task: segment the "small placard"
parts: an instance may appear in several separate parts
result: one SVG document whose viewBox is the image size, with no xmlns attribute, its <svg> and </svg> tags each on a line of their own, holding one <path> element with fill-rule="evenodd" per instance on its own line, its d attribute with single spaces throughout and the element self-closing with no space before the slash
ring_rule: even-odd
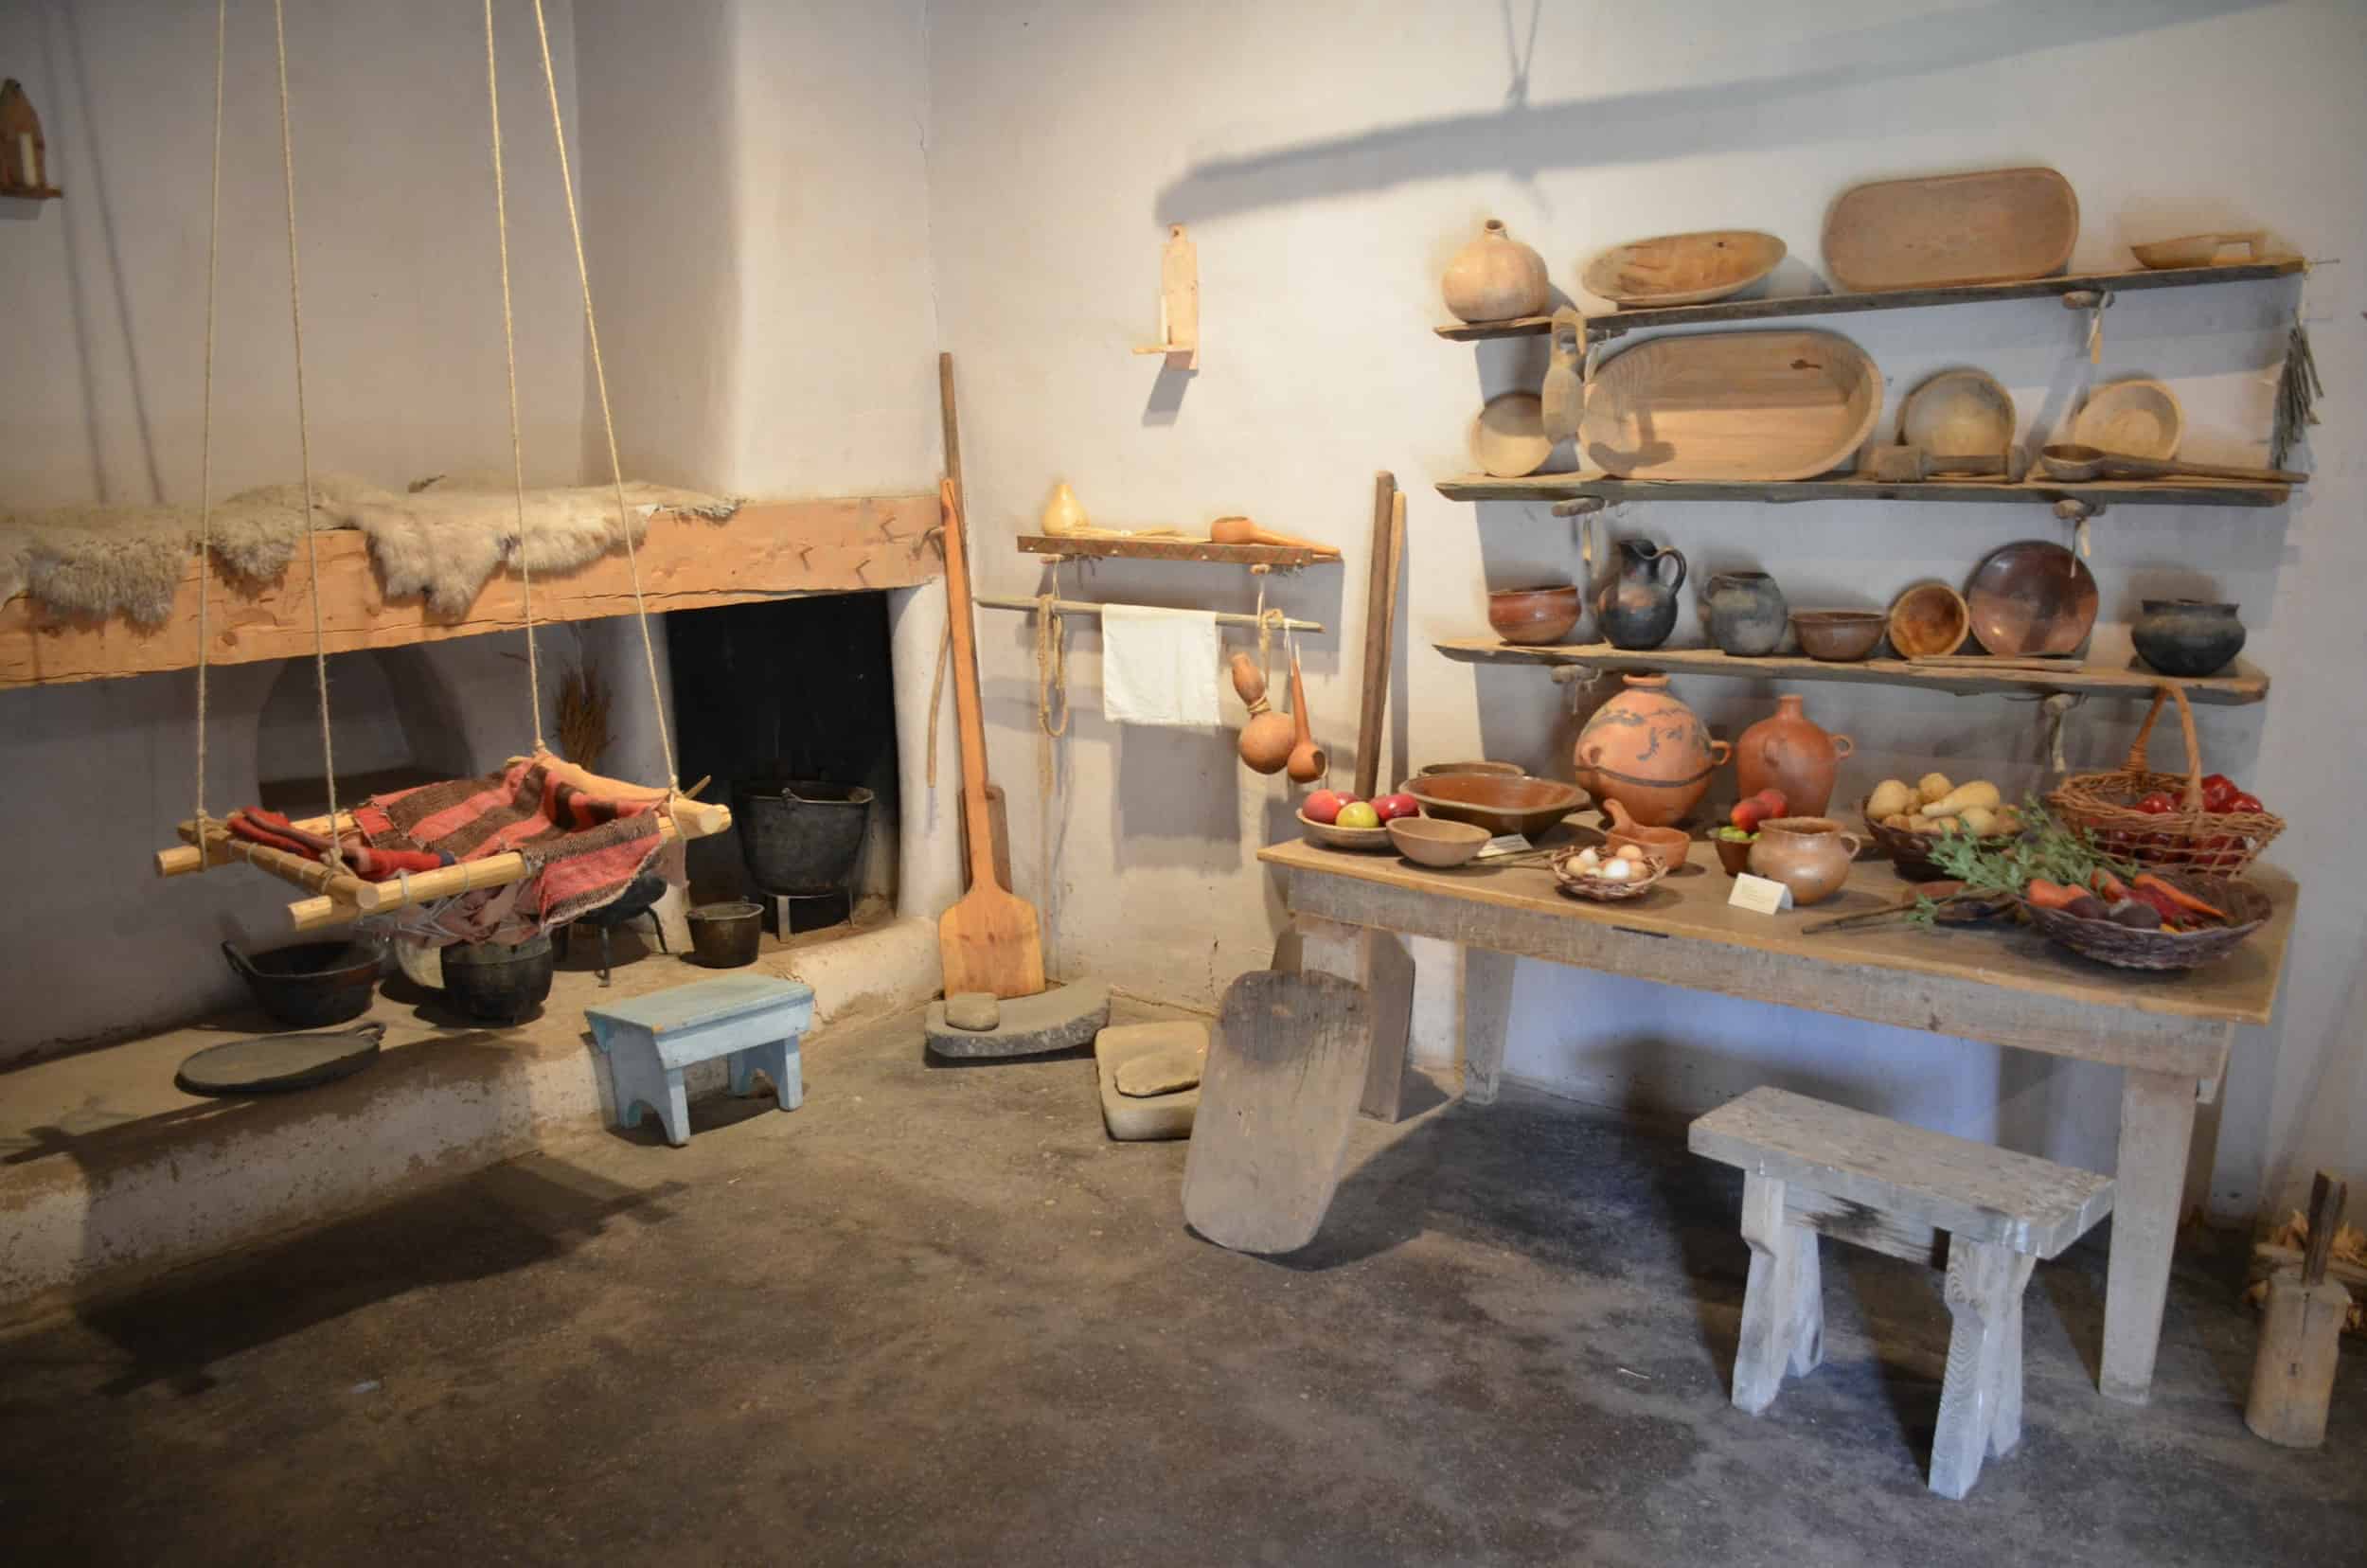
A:
<svg viewBox="0 0 2367 1568">
<path fill-rule="evenodd" d="M 1745 873 L 1735 877 L 1729 900 L 1730 905 L 1770 915 L 1791 908 L 1794 901 L 1790 888 L 1780 882 Z"/>
<path fill-rule="evenodd" d="M 1475 854 L 1474 859 L 1486 859 L 1527 851 L 1533 847 L 1529 841 L 1522 834 L 1503 834 L 1492 838 Z"/>
</svg>

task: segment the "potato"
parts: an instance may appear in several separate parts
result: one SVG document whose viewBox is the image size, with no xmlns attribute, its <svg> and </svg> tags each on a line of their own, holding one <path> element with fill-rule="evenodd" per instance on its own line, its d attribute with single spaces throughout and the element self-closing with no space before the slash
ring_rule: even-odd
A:
<svg viewBox="0 0 2367 1568">
<path fill-rule="evenodd" d="M 1928 803 L 1925 809 L 1929 814 L 1935 816 L 1956 816 L 1974 806 L 1993 810 L 2002 802 L 2000 793 L 1994 784 L 1986 781 L 1973 781 L 1959 787 L 1938 800 Z"/>
<path fill-rule="evenodd" d="M 1918 802 L 1916 793 L 1901 780 L 1888 779 L 1878 785 L 1869 798 L 1866 808 L 1867 814 L 1878 821 L 1905 812 Z"/>
<path fill-rule="evenodd" d="M 1897 830 L 1908 831 L 1915 830 L 1913 819 L 1902 812 L 1894 812 L 1878 819 L 1882 827 Z"/>
<path fill-rule="evenodd" d="M 1959 817 L 1966 830 L 1976 836 L 1986 837 L 1996 832 L 1996 813 L 1987 807 L 1973 806 L 1964 809 Z"/>
<path fill-rule="evenodd" d="M 2022 831 L 2024 825 L 2017 810 L 2010 806 L 2002 806 L 1994 812 L 1994 832 L 1999 834 L 2017 835 Z"/>
<path fill-rule="evenodd" d="M 1926 805 L 1943 799 L 1953 792 L 1954 786 L 1945 775 L 1934 771 L 1923 776 L 1916 787 L 1919 800 Z"/>
</svg>

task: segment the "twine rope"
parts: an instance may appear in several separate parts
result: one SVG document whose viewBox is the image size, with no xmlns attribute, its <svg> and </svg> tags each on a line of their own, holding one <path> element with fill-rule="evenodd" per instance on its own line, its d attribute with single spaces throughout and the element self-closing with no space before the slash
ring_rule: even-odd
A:
<svg viewBox="0 0 2367 1568">
<path fill-rule="evenodd" d="M 491 151 L 507 372 L 509 432 L 512 450 L 517 533 L 534 749 L 538 757 L 548 751 L 543 730 L 531 581 L 530 548 L 526 528 L 522 441 L 517 385 L 512 290 L 507 232 L 506 194 L 492 0 L 485 0 L 484 10 Z"/>
<path fill-rule="evenodd" d="M 216 307 L 219 246 L 219 202 L 221 186 L 227 0 L 218 0 L 212 165 L 206 285 L 201 453 L 201 511 L 198 557 L 198 651 L 196 680 L 195 783 L 193 817 L 200 850 L 199 870 L 210 864 L 205 835 L 208 818 L 205 801 L 207 769 L 208 587 L 211 560 L 210 528 L 210 474 L 213 376 L 216 354 Z"/>
</svg>

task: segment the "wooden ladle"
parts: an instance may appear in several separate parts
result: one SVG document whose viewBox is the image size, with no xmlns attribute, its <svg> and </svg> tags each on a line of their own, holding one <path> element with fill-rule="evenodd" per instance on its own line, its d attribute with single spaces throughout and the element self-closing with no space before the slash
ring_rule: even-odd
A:
<svg viewBox="0 0 2367 1568">
<path fill-rule="evenodd" d="M 1324 775 L 1327 769 L 1327 753 L 1313 742 L 1299 661 L 1293 647 L 1290 662 L 1290 691 L 1295 729 L 1295 743 L 1289 752 L 1286 766 L 1289 777 L 1297 782 L 1308 783 Z"/>
<path fill-rule="evenodd" d="M 1290 720 L 1271 710 L 1267 698 L 1267 683 L 1255 662 L 1246 653 L 1235 653 L 1230 662 L 1234 686 L 1248 708 L 1250 717 L 1238 736 L 1237 750 L 1244 764 L 1260 775 L 1271 775 L 1282 770 L 1291 752 L 1294 738 Z"/>
<path fill-rule="evenodd" d="M 2047 473 L 2054 478 L 2073 482 L 2123 477 L 2210 477 L 2269 484 L 2298 485 L 2307 483 L 2310 474 L 2303 472 L 2145 458 L 2080 444 L 2050 444 L 2041 449 L 2040 461 Z"/>
<path fill-rule="evenodd" d="M 1213 543 L 1232 544 L 1253 544 L 1303 549 L 1329 558 L 1338 558 L 1341 553 L 1338 548 L 1316 541 L 1275 533 L 1257 525 L 1252 519 L 1242 516 L 1229 516 L 1217 519 L 1209 526 L 1209 537 Z"/>
</svg>

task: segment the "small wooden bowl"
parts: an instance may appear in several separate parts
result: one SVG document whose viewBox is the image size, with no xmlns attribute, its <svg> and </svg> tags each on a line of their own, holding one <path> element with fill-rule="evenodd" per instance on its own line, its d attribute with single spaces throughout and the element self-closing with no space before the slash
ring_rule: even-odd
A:
<svg viewBox="0 0 2367 1568">
<path fill-rule="evenodd" d="M 1526 775 L 1507 776 L 1489 775 L 1435 775 L 1408 781 L 1401 789 L 1415 798 L 1426 815 L 1474 824 L 1495 834 L 1520 833 L 1530 837 L 1548 829 L 1588 802 L 1588 793 L 1574 785 Z"/>
<path fill-rule="evenodd" d="M 1540 395 L 1524 391 L 1507 391 L 1488 400 L 1473 419 L 1468 435 L 1468 448 L 1474 462 L 1483 472 L 1495 477 L 1519 478 L 1534 472 L 1547 462 L 1555 442 L 1544 434 Z"/>
<path fill-rule="evenodd" d="M 1914 386 L 1903 400 L 1897 424 L 1898 442 L 1921 448 L 1943 468 L 1946 457 L 1998 456 L 2011 447 L 2017 416 L 2011 395 L 1996 379 L 1978 369 L 1962 368 L 1940 371 Z"/>
<path fill-rule="evenodd" d="M 1791 618 L 1803 649 L 1811 658 L 1824 662 L 1858 662 L 1866 659 L 1882 638 L 1887 618 L 1882 612 L 1852 610 L 1815 610 L 1794 612 Z"/>
<path fill-rule="evenodd" d="M 1964 598 L 1950 585 L 1934 580 L 1918 583 L 1902 592 L 1890 607 L 1886 623 L 1890 642 L 1899 656 L 1907 658 L 1952 654 L 1963 645 L 1969 633 L 1969 614 Z"/>
<path fill-rule="evenodd" d="M 1560 643 L 1576 625 L 1582 613 L 1577 587 L 1570 584 L 1494 591 L 1489 593 L 1487 615 L 1490 626 L 1504 642 L 1526 647 Z"/>
<path fill-rule="evenodd" d="M 2164 460 L 2174 457 L 2183 437 L 2182 407 L 2170 388 L 2157 380 L 2134 378 L 2109 383 L 2091 391 L 2073 422 L 2071 441 L 2120 454 Z"/>
<path fill-rule="evenodd" d="M 1386 825 L 1367 829 L 1340 827 L 1317 822 L 1298 811 L 1297 816 L 1307 842 L 1325 847 L 1364 851 L 1385 851 L 1393 846 Z"/>
<path fill-rule="evenodd" d="M 1474 759 L 1430 764 L 1418 769 L 1414 777 L 1420 779 L 1450 775 L 1483 775 L 1512 777 L 1522 776 L 1526 770 L 1519 763 L 1496 760 Z M 1408 788 L 1402 784 L 1400 790 Z"/>
<path fill-rule="evenodd" d="M 1457 866 L 1469 862 L 1492 837 L 1486 829 L 1470 824 L 1420 816 L 1395 818 L 1383 826 L 1392 842 L 1404 857 L 1423 865 L 1443 868 Z"/>
<path fill-rule="evenodd" d="M 1575 872 L 1575 864 L 1580 850 L 1569 849 L 1553 856 L 1551 864 L 1558 890 L 1567 896 L 1593 901 L 1623 901 L 1639 897 L 1664 879 L 1668 873 L 1667 864 L 1647 852 L 1643 864 L 1647 869 L 1645 877 L 1622 882 L 1613 882 Z"/>
</svg>

